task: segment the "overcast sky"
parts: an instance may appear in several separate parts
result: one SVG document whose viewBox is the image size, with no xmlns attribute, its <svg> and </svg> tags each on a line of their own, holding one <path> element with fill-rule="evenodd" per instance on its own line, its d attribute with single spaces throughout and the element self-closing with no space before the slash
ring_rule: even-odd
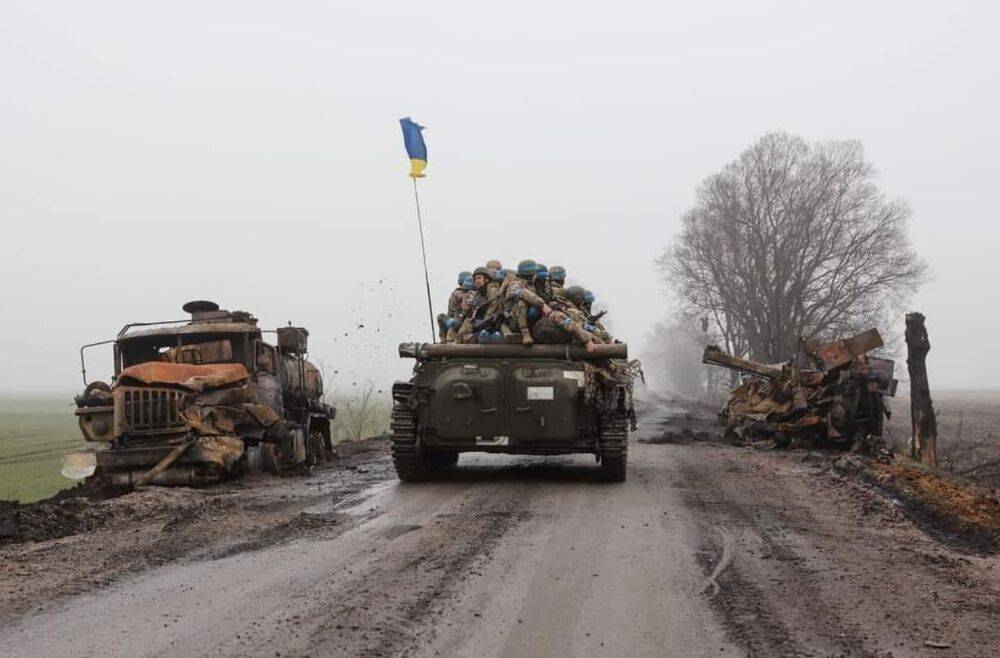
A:
<svg viewBox="0 0 1000 658">
<path fill-rule="evenodd" d="M 411 183 L 397 119 L 406 115 L 425 125 L 430 164 L 420 187 L 435 303 L 441 310 L 458 271 L 497 257 L 508 266 L 525 257 L 563 266 L 609 305 L 617 334 L 636 346 L 667 306 L 653 263 L 693 201 L 696 185 L 769 130 L 788 130 L 809 139 L 861 139 L 886 191 L 911 202 L 913 242 L 935 275 L 911 305 L 928 315 L 931 387 L 995 387 L 1000 358 L 1000 299 L 994 275 L 1000 250 L 997 203 L 1000 141 L 1000 13 L 995 2 L 597 2 L 407 2 L 57 2 L 5 0 L 0 8 L 0 391 L 67 391 L 79 388 L 78 345 L 110 337 L 127 321 L 178 318 L 182 302 L 199 297 L 255 313 L 267 327 L 292 321 L 310 328 L 312 353 L 337 372 L 336 388 L 369 377 L 384 385 L 410 370 L 394 353 L 397 342 L 429 337 Z M 110 356 L 96 352 L 93 374 L 106 376 Z"/>
</svg>

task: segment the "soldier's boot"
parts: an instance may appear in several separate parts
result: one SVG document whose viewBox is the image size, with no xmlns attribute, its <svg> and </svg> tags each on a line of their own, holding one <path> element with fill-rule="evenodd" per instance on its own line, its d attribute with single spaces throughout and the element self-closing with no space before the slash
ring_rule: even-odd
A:
<svg viewBox="0 0 1000 658">
<path fill-rule="evenodd" d="M 534 340 L 529 329 L 525 327 L 520 329 L 522 345 L 527 346 L 531 346 L 534 344 Z"/>
</svg>

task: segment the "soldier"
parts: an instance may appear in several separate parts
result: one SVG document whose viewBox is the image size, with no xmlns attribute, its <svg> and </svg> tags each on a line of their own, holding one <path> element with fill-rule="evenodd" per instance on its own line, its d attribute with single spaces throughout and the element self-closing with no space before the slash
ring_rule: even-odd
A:
<svg viewBox="0 0 1000 658">
<path fill-rule="evenodd" d="M 594 333 L 594 327 L 589 323 L 587 315 L 583 310 L 583 305 L 584 289 L 579 286 L 571 286 L 563 290 L 563 297 L 559 301 L 553 302 L 552 306 L 554 310 L 564 315 L 571 320 L 579 327 L 590 335 L 591 340 L 600 343 L 608 342 Z"/>
<path fill-rule="evenodd" d="M 562 310 L 573 320 L 594 336 L 596 341 L 602 343 L 609 343 L 614 341 L 609 333 L 599 322 L 595 322 L 588 311 L 588 291 L 579 286 L 574 285 L 564 289 L 565 304 Z M 589 299 L 593 301 L 593 294 L 589 293 Z"/>
<path fill-rule="evenodd" d="M 457 342 L 457 335 L 466 317 L 471 314 L 476 293 L 475 285 L 471 275 L 465 278 L 462 285 L 463 295 L 461 302 L 459 315 L 455 318 L 449 318 L 448 323 L 449 328 L 445 342 L 449 343 L 453 343 Z"/>
<path fill-rule="evenodd" d="M 528 308 L 537 308 L 543 316 L 549 315 L 551 309 L 542 298 L 533 289 L 534 278 L 539 266 L 535 261 L 529 259 L 519 262 L 517 269 L 516 276 L 506 276 L 503 283 L 503 305 L 504 315 L 508 328 L 513 332 L 520 332 L 522 339 L 522 344 L 528 346 L 534 343 L 528 316 Z"/>
<path fill-rule="evenodd" d="M 492 316 L 488 314 L 491 303 L 489 295 L 489 286 L 494 280 L 495 276 L 487 267 L 476 267 L 472 276 L 475 294 L 470 304 L 471 308 L 456 334 L 456 342 L 474 342 L 476 333 L 482 328 L 486 328 L 486 324 L 499 324 L 501 319 L 498 314 Z"/>
<path fill-rule="evenodd" d="M 437 318 L 441 338 L 442 342 L 447 342 L 447 336 L 449 328 L 453 323 L 448 320 L 460 319 L 462 313 L 461 306 L 466 293 L 463 287 L 464 280 L 472 275 L 469 271 L 463 271 L 458 274 L 457 282 L 457 286 L 450 295 L 448 300 L 446 313 L 439 314 Z"/>
<path fill-rule="evenodd" d="M 500 277 L 500 261 L 492 260 L 487 263 L 486 267 L 488 280 L 486 286 L 486 295 L 488 302 L 488 306 L 486 312 L 486 317 L 492 318 L 494 317 L 498 318 L 502 315 L 503 296 L 501 291 L 502 287 L 502 283 Z M 490 267 L 495 264 L 498 267 Z"/>
<path fill-rule="evenodd" d="M 542 264 L 538 264 L 538 268 L 534 280 L 534 286 L 535 292 L 547 302 L 552 301 L 552 289 L 550 283 L 550 273 L 547 267 Z"/>
<path fill-rule="evenodd" d="M 584 290 L 578 286 L 572 286 L 564 291 L 563 298 L 552 302 L 552 312 L 546 317 L 539 320 L 532 329 L 534 335 L 540 343 L 559 343 L 574 342 L 584 345 L 588 352 L 593 352 L 596 343 L 605 342 L 588 330 L 587 319 L 583 311 L 574 305 L 571 300 L 575 298 L 582 303 Z"/>
<path fill-rule="evenodd" d="M 564 287 L 566 276 L 566 271 L 564 267 L 560 266 L 552 266 L 549 270 L 549 280 L 553 289 L 560 289 Z"/>
<path fill-rule="evenodd" d="M 565 288 L 566 270 L 561 266 L 553 266 L 549 271 L 549 275 L 550 287 L 552 291 L 552 299 L 559 301 L 565 301 Z"/>
<path fill-rule="evenodd" d="M 615 342 L 610 333 L 601 322 L 601 319 L 607 314 L 607 310 L 594 314 L 592 310 L 592 305 L 595 299 L 594 295 L 590 290 L 586 290 L 584 300 L 584 310 L 587 314 L 591 325 L 595 327 L 596 333 L 604 338 L 608 342 Z"/>
<path fill-rule="evenodd" d="M 588 352 L 595 352 L 596 338 L 577 323 L 566 312 L 559 310 L 553 310 L 550 314 L 536 322 L 532 330 L 539 343 L 559 344 L 573 342 L 584 345 Z"/>
</svg>

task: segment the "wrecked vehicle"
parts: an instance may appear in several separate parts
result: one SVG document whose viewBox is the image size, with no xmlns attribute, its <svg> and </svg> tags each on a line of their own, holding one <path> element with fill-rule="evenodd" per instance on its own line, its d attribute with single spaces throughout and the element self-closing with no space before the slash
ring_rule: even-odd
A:
<svg viewBox="0 0 1000 658">
<path fill-rule="evenodd" d="M 427 479 L 437 470 L 457 464 L 461 452 L 479 452 L 536 455 L 594 454 L 604 479 L 622 482 L 626 477 L 628 430 L 636 428 L 631 386 L 640 369 L 637 361 L 628 362 L 626 344 L 597 345 L 593 354 L 578 345 L 443 344 L 400 344 L 400 357 L 416 359 L 412 380 L 393 385 L 392 456 L 399 479 L 406 481 Z"/>
<path fill-rule="evenodd" d="M 190 319 L 127 324 L 113 340 L 83 346 L 80 350 L 85 389 L 76 399 L 76 413 L 88 450 L 64 455 L 63 475 L 75 479 L 93 476 L 115 486 L 168 485 L 191 485 L 224 480 L 251 468 L 276 472 L 291 467 L 316 464 L 332 454 L 331 423 L 336 411 L 324 401 L 321 372 L 306 359 L 308 331 L 300 327 L 282 327 L 276 330 L 276 345 L 266 342 L 254 316 L 242 311 L 229 312 L 210 301 L 192 301 L 183 306 Z M 112 344 L 115 370 L 111 383 L 87 382 L 85 352 L 89 347 Z"/>
<path fill-rule="evenodd" d="M 769 439 L 779 446 L 803 444 L 872 452 L 881 445 L 884 421 L 890 414 L 884 398 L 895 395 L 897 381 L 893 379 L 894 361 L 871 356 L 867 353 L 884 345 L 876 328 L 848 339 L 822 345 L 801 339 L 798 358 L 783 364 L 767 365 L 727 354 L 714 345 L 706 347 L 702 362 L 740 371 L 746 377 L 745 381 L 732 391 L 720 415 L 727 437 L 744 442 Z"/>
</svg>

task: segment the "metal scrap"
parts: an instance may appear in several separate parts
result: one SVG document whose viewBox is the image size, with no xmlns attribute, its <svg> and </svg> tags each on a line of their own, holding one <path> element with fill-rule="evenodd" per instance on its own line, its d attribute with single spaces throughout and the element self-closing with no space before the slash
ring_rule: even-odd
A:
<svg viewBox="0 0 1000 658">
<path fill-rule="evenodd" d="M 896 384 L 893 374 L 894 363 L 890 360 L 871 357 L 866 353 L 884 345 L 876 328 L 853 337 L 824 344 L 802 340 L 800 353 L 794 360 L 778 365 L 767 365 L 727 354 L 715 346 L 706 347 L 702 362 L 737 370 L 745 375 L 745 381 L 732 391 L 720 415 L 727 436 L 737 441 L 749 443 L 768 439 L 781 446 L 799 444 L 848 448 L 871 451 L 880 443 L 884 420 L 890 414 L 883 397 L 894 395 Z"/>
</svg>

